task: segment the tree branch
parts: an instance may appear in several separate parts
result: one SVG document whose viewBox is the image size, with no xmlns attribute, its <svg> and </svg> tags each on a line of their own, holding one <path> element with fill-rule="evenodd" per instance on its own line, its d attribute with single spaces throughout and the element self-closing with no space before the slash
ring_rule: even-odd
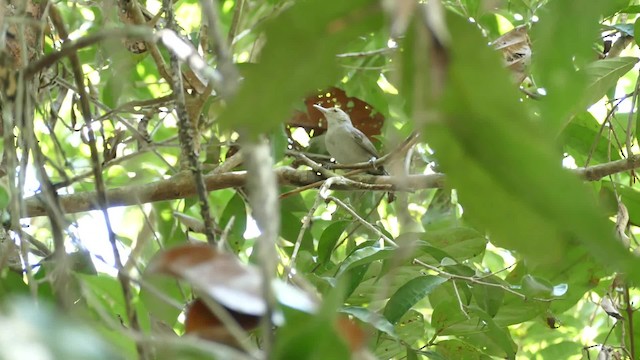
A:
<svg viewBox="0 0 640 360">
<path fill-rule="evenodd" d="M 106 190 L 108 207 L 127 206 L 145 203 L 185 198 L 196 195 L 196 191 L 190 176 L 180 174 L 172 178 L 141 185 L 134 185 Z M 587 181 L 596 181 L 613 174 L 630 170 L 640 167 L 640 155 L 634 155 L 629 158 L 570 171 Z M 387 176 L 361 175 L 353 179 L 358 181 L 337 181 L 331 185 L 331 189 L 351 191 L 366 190 L 388 191 L 396 185 L 394 177 Z M 311 170 L 297 170 L 290 167 L 282 167 L 275 170 L 280 185 L 306 186 L 317 182 L 321 184 L 324 179 Z M 214 173 L 204 176 L 205 186 L 208 191 L 244 186 L 246 181 L 246 171 L 234 171 L 232 172 Z M 72 213 L 83 212 L 98 209 L 95 192 L 85 192 L 68 195 L 60 195 L 60 201 L 65 213 Z M 409 191 L 444 187 L 446 178 L 445 174 L 431 174 L 429 175 L 410 175 L 402 179 L 404 187 L 393 189 Z M 46 214 L 43 199 L 38 195 L 25 199 L 26 217 L 42 216 Z"/>
<path fill-rule="evenodd" d="M 640 167 L 640 154 L 636 154 L 629 157 L 629 158 L 596 165 L 585 168 L 574 169 L 573 172 L 580 177 L 588 181 L 596 181 L 610 175 L 634 169 Z"/>
<path fill-rule="evenodd" d="M 145 203 L 186 198 L 196 195 L 196 190 L 191 176 L 186 173 L 182 173 L 169 179 L 153 182 L 148 184 L 127 186 L 106 190 L 107 200 L 110 207 L 135 205 Z M 386 176 L 360 175 L 357 179 L 364 184 L 356 182 L 345 183 L 341 182 L 334 183 L 331 188 L 338 190 L 370 190 L 377 187 L 381 191 L 388 191 L 393 184 L 392 177 Z M 60 195 L 60 201 L 65 213 L 75 213 L 98 209 L 95 192 L 83 192 L 69 195 Z M 244 186 L 246 182 L 246 170 L 225 173 L 204 175 L 204 180 L 207 191 Z M 323 179 L 312 171 L 298 170 L 288 167 L 282 167 L 275 170 L 280 185 L 286 185 L 303 186 Z M 410 175 L 406 180 L 407 185 L 406 190 L 413 190 L 433 188 L 439 188 L 444 186 L 444 175 L 439 174 L 431 175 Z M 25 199 L 26 217 L 32 217 L 45 215 L 43 200 L 37 195 Z"/>
</svg>

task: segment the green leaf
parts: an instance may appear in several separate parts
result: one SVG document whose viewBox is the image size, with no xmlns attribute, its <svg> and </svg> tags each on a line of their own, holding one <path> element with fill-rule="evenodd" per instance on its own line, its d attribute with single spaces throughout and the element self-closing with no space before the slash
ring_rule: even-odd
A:
<svg viewBox="0 0 640 360">
<path fill-rule="evenodd" d="M 410 348 L 412 347 L 407 346 L 406 349 L 406 360 L 418 360 L 418 357 L 417 352 L 412 349 Z"/>
<path fill-rule="evenodd" d="M 640 38 L 637 36 L 640 36 L 640 22 L 638 18 L 637 18 L 633 26 L 633 33 L 634 39 L 637 45 L 640 40 Z"/>
<path fill-rule="evenodd" d="M 383 332 L 393 338 L 398 338 L 394 328 L 394 325 L 389 322 L 386 318 L 377 313 L 373 312 L 367 308 L 351 306 L 341 308 L 340 312 L 351 315 L 359 320 L 372 326 L 378 330 Z"/>
<path fill-rule="evenodd" d="M 424 317 L 419 311 L 411 310 L 405 314 L 395 326 L 395 331 L 402 342 L 392 339 L 382 338 L 375 350 L 375 354 L 378 359 L 388 359 L 397 358 L 402 354 L 406 354 L 406 346 L 410 346 L 419 341 L 424 341 L 425 325 Z"/>
<path fill-rule="evenodd" d="M 332 252 L 340 237 L 346 228 L 352 222 L 348 221 L 335 221 L 325 228 L 319 240 L 318 245 L 318 251 L 319 263 L 324 263 L 330 259 Z"/>
<path fill-rule="evenodd" d="M 384 308 L 383 314 L 390 322 L 394 324 L 410 309 L 438 286 L 449 279 L 437 276 L 427 276 L 421 276 L 411 280 L 398 289 L 391 297 Z"/>
<path fill-rule="evenodd" d="M 624 75 L 631 70 L 638 61 L 637 57 L 614 57 L 595 61 L 587 65 L 580 71 L 586 73 L 587 85 L 583 96 L 573 111 L 579 112 L 585 109 L 603 97 L 611 88 L 615 86 L 618 80 Z"/>
<path fill-rule="evenodd" d="M 335 322 L 336 316 L 336 311 L 339 307 L 343 297 L 343 293 L 345 283 L 341 282 L 331 291 L 323 297 L 322 307 L 314 314 L 309 314 L 285 308 L 285 325 L 277 329 L 276 340 L 271 358 L 284 360 L 293 359 L 350 359 L 349 350 L 345 341 L 336 330 Z"/>
<path fill-rule="evenodd" d="M 439 341 L 436 346 L 437 352 L 443 355 L 445 359 L 449 359 L 456 358 L 468 360 L 476 360 L 485 359 L 485 355 L 480 352 L 473 346 L 463 341 L 456 339 L 449 340 Z"/>
<path fill-rule="evenodd" d="M 575 106 L 584 98 L 587 85 L 587 73 L 576 71 L 576 67 L 581 68 L 593 58 L 593 39 L 597 38 L 599 29 L 599 19 L 607 9 L 606 1 L 592 3 L 593 6 L 584 6 L 574 1 L 551 1 L 546 3 L 544 7 L 538 10 L 540 20 L 532 30 L 532 38 L 534 46 L 533 69 L 538 85 L 544 88 L 547 94 L 540 104 L 541 117 L 550 134 L 558 134 L 566 124 Z"/>
<path fill-rule="evenodd" d="M 474 284 L 471 288 L 476 304 L 491 316 L 494 318 L 502 306 L 505 295 L 505 290 L 501 287 L 478 284 Z M 494 276 L 481 279 L 483 282 L 500 284 L 508 287 L 508 284 L 502 280 Z"/>
<path fill-rule="evenodd" d="M 460 303 L 455 299 L 451 299 L 440 303 L 434 307 L 431 319 L 432 326 L 438 334 L 445 335 L 463 335 L 478 331 L 478 326 L 477 319 L 474 323 L 472 319 L 471 322 L 462 311 Z"/>
<path fill-rule="evenodd" d="M 10 199 L 10 194 L 8 190 L 4 184 L 0 182 L 0 210 L 8 207 Z"/>
<path fill-rule="evenodd" d="M 149 313 L 151 317 L 161 321 L 172 328 L 183 309 L 175 307 L 170 301 L 174 303 L 184 304 L 188 301 L 184 297 L 184 292 L 181 288 L 176 279 L 163 276 L 149 276 L 147 273 L 143 274 L 146 286 L 142 287 L 140 291 L 140 299 Z M 154 290 L 150 290 L 148 286 L 152 286 Z"/>
<path fill-rule="evenodd" d="M 290 114 L 292 104 L 304 97 L 307 93 L 332 83 L 339 79 L 341 71 L 335 56 L 348 43 L 379 28 L 382 24 L 382 10 L 377 2 L 369 0 L 359 0 L 327 3 L 320 0 L 297 2 L 271 19 L 265 27 L 264 37 L 268 40 L 260 55 L 260 60 L 251 73 L 246 76 L 238 93 L 231 101 L 219 121 L 226 128 L 239 129 L 255 134 L 272 131 L 276 125 L 282 123 Z"/>
<path fill-rule="evenodd" d="M 236 192 L 234 196 L 228 202 L 220 218 L 219 222 L 221 228 L 226 228 L 227 224 L 233 219 L 233 223 L 227 240 L 232 249 L 237 252 L 241 250 L 244 244 L 244 234 L 247 223 L 247 215 L 244 201 L 240 195 Z"/>
<path fill-rule="evenodd" d="M 487 333 L 488 337 L 491 339 L 505 352 L 507 359 L 514 359 L 518 348 L 511 337 L 508 329 L 498 326 L 490 316 L 484 312 L 478 309 L 471 309 L 473 313 L 479 316 L 479 317 L 484 323 L 488 330 Z"/>
<path fill-rule="evenodd" d="M 348 270 L 361 265 L 368 264 L 372 262 L 377 260 L 381 260 L 390 258 L 394 254 L 394 250 L 389 248 L 381 248 L 377 246 L 369 246 L 356 250 L 344 260 L 339 269 L 336 275 L 338 277 Z"/>
<path fill-rule="evenodd" d="M 79 320 L 68 313 L 58 312 L 50 303 L 20 298 L 15 298 L 3 304 L 1 315 L 3 325 L 8 330 L 3 330 L 3 359 L 91 359 L 102 360 L 122 358 L 123 354 L 117 354 L 114 350 L 95 330 L 93 326 Z M 127 339 L 126 335 L 120 338 Z"/>
<path fill-rule="evenodd" d="M 0 300 L 5 300 L 7 297 L 12 296 L 22 295 L 26 296 L 29 292 L 29 288 L 21 275 L 11 271 L 3 274 L 0 280 Z"/>
<path fill-rule="evenodd" d="M 553 290 L 553 286 L 547 281 L 543 279 L 537 278 L 530 275 L 525 275 L 522 279 L 521 287 L 522 289 L 522 293 L 529 297 L 546 298 L 551 298 Z"/>
<path fill-rule="evenodd" d="M 479 255 L 484 251 L 488 242 L 484 235 L 474 229 L 467 227 L 460 226 L 441 230 L 427 231 L 419 237 L 430 245 L 443 251 L 456 260 L 461 261 L 469 259 Z"/>
<path fill-rule="evenodd" d="M 617 211 L 616 194 L 620 196 L 628 211 L 630 224 L 636 226 L 640 226 L 640 191 L 635 187 L 631 187 L 627 185 L 619 183 L 614 184 L 610 181 L 602 181 L 602 192 L 601 196 L 609 196 L 613 205 L 615 205 L 614 212 L 610 215 L 614 215 Z M 615 192 L 613 191 L 615 186 Z"/>
<path fill-rule="evenodd" d="M 602 126 L 589 111 L 584 111 L 577 114 L 567 126 L 562 133 L 562 142 L 565 147 L 565 151 L 575 159 L 577 166 L 584 166 L 591 153 L 590 164 L 598 164 L 620 159 L 620 153 L 610 148 L 610 142 L 607 138 L 606 134 L 598 135 Z"/>
<path fill-rule="evenodd" d="M 87 297 L 87 292 L 91 292 L 89 298 L 94 301 L 89 301 L 89 304 L 93 307 L 96 314 L 109 314 L 114 322 L 124 322 L 128 324 L 128 318 L 123 294 L 121 285 L 118 280 L 107 275 L 103 274 L 97 276 L 81 274 L 75 274 L 83 289 L 82 293 Z"/>
<path fill-rule="evenodd" d="M 370 266 L 370 262 L 365 264 L 353 267 L 343 273 L 340 279 L 347 278 L 347 283 L 345 291 L 345 299 L 352 295 L 352 293 L 359 287 Z"/>
<path fill-rule="evenodd" d="M 621 13 L 634 14 L 640 13 L 640 5 L 632 5 L 630 6 L 629 6 L 620 10 Z M 635 31 L 634 32 L 635 34 Z"/>
<path fill-rule="evenodd" d="M 542 359 L 569 359 L 573 357 L 577 358 L 583 354 L 584 348 L 582 344 L 576 342 L 570 341 L 563 341 L 563 342 L 552 344 L 542 349 L 540 349 L 539 354 Z"/>
<path fill-rule="evenodd" d="M 527 114 L 496 55 L 484 46 L 481 37 L 473 25 L 453 17 L 449 23 L 452 36 L 457 45 L 452 50 L 444 111 L 444 122 L 433 122 L 425 130 L 430 146 L 434 149 L 450 185 L 457 189 L 460 201 L 470 222 L 488 228 L 493 244 L 520 251 L 527 260 L 562 267 L 564 255 L 572 244 L 569 239 L 576 239 L 589 249 L 592 255 L 604 264 L 614 264 L 618 269 L 626 271 L 636 279 L 640 278 L 638 262 L 613 236 L 612 225 L 598 206 L 588 188 L 572 174 L 562 168 L 559 154 L 555 152 L 554 139 L 543 135 L 538 123 L 529 120 Z M 479 89 L 477 84 L 484 84 L 491 89 Z"/>
<path fill-rule="evenodd" d="M 333 324 L 333 318 L 326 316 L 298 313 L 298 314 L 287 316 L 287 320 L 286 325 L 278 329 L 276 339 L 275 347 L 271 358 L 275 360 L 302 359 L 342 359 L 346 360 L 350 359 L 348 348 L 344 342 L 337 334 Z"/>
</svg>

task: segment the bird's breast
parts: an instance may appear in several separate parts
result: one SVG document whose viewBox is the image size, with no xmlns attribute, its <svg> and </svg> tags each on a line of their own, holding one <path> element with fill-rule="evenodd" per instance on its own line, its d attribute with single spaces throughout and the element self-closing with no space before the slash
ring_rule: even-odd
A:
<svg viewBox="0 0 640 360">
<path fill-rule="evenodd" d="M 349 164 L 370 161 L 371 156 L 355 139 L 352 132 L 346 126 L 338 126 L 336 127 L 330 127 L 327 131 L 325 137 L 325 144 L 328 152 L 338 163 Z"/>
</svg>

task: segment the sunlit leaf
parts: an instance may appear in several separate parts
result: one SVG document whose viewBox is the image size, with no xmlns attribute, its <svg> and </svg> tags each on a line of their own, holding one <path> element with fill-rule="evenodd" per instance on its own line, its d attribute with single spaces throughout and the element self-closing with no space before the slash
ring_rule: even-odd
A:
<svg viewBox="0 0 640 360">
<path fill-rule="evenodd" d="M 605 95 L 617 82 L 620 78 L 633 68 L 638 61 L 638 58 L 632 57 L 617 57 L 615 58 L 609 58 L 595 61 L 586 65 L 582 71 L 586 74 L 587 81 L 587 85 L 583 99 L 579 102 L 576 111 L 582 110 L 594 103 Z"/>
</svg>

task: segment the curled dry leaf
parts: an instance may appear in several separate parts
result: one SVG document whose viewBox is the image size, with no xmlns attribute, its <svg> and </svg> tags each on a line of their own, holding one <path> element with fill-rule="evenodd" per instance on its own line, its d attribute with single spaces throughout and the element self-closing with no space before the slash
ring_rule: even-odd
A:
<svg viewBox="0 0 640 360">
<path fill-rule="evenodd" d="M 526 26 L 522 25 L 517 27 L 501 36 L 490 44 L 493 48 L 502 52 L 505 64 L 505 66 L 511 70 L 516 83 L 520 84 L 527 76 L 527 68 L 531 61 L 531 57 L 532 53 L 531 49 L 531 45 Z"/>
<path fill-rule="evenodd" d="M 202 300 L 196 299 L 187 307 L 185 322 L 185 333 L 197 336 L 201 338 L 236 347 L 238 347 L 237 339 L 228 330 L 221 321 L 208 307 Z M 261 320 L 259 316 L 248 315 L 239 313 L 228 309 L 229 313 L 242 329 L 249 331 L 255 329 Z"/>
<path fill-rule="evenodd" d="M 313 107 L 314 103 L 326 108 L 338 106 L 348 113 L 354 126 L 360 130 L 371 139 L 375 136 L 380 134 L 385 120 L 384 116 L 380 113 L 375 111 L 372 105 L 356 97 L 349 97 L 344 90 L 335 87 L 331 87 L 326 89 L 321 90 L 305 99 L 305 105 L 307 109 L 307 113 L 297 111 L 287 123 L 288 127 L 301 127 L 305 129 L 309 132 L 313 131 L 314 136 L 319 135 L 325 132 L 327 127 L 324 117 L 320 111 Z"/>
<path fill-rule="evenodd" d="M 195 289 L 227 308 L 242 314 L 257 316 L 265 315 L 267 305 L 262 296 L 261 276 L 259 269 L 253 266 L 241 263 L 233 254 L 223 253 L 206 244 L 191 244 L 177 247 L 160 252 L 151 262 L 147 268 L 147 272 L 166 274 L 189 282 Z M 273 284 L 276 297 L 281 304 L 301 311 L 312 312 L 316 310 L 316 303 L 308 294 L 290 285 L 284 283 L 276 279 Z"/>
<path fill-rule="evenodd" d="M 337 331 L 347 344 L 348 344 L 351 351 L 355 352 L 365 347 L 366 343 L 366 335 L 364 331 L 352 320 L 345 316 L 338 316 L 335 321 L 335 326 Z"/>
</svg>

